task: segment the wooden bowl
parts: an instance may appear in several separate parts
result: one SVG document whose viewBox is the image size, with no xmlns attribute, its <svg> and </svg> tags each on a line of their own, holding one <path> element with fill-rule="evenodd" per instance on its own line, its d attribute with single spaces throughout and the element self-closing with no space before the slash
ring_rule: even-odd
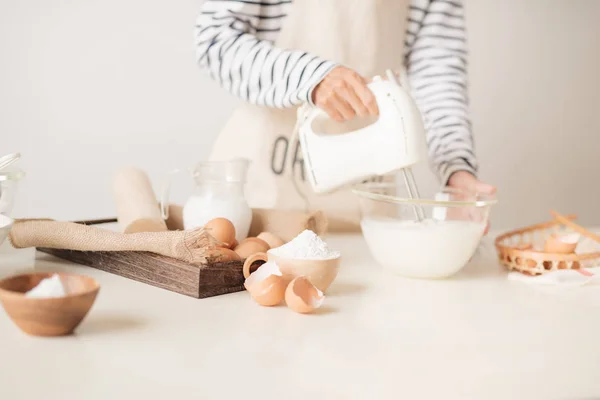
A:
<svg viewBox="0 0 600 400">
<path fill-rule="evenodd" d="M 93 305 L 100 287 L 94 279 L 81 275 L 65 273 L 58 273 L 65 289 L 67 296 L 55 298 L 31 298 L 25 297 L 25 293 L 35 287 L 45 278 L 51 277 L 55 273 L 46 273 L 40 272 L 17 275 L 0 281 L 0 302 L 13 322 L 24 332 L 34 336 L 59 336 L 71 334 L 84 318 Z"/>
<path fill-rule="evenodd" d="M 337 277 L 341 261 L 340 257 L 330 259 L 318 260 L 294 259 L 284 258 L 275 256 L 270 252 L 258 253 L 252 255 L 245 260 L 243 267 L 243 272 L 245 279 L 250 275 L 253 264 L 260 261 L 271 261 L 277 264 L 285 279 L 289 282 L 297 277 L 305 277 L 316 287 L 324 293 Z"/>
</svg>

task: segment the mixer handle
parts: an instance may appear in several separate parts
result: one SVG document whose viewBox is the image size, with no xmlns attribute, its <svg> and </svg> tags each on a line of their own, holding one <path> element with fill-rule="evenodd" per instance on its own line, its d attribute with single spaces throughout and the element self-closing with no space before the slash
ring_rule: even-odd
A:
<svg viewBox="0 0 600 400">
<path fill-rule="evenodd" d="M 319 107 L 312 107 L 306 104 L 298 109 L 297 120 L 299 125 L 310 124 L 318 117 L 325 117 L 329 118 L 328 114 Z M 399 86 L 402 86 L 399 79 L 394 71 L 387 69 L 385 78 L 378 76 L 373 77 L 372 81 L 366 85 L 372 91 L 379 106 L 380 106 L 377 94 L 378 90 L 378 86 L 377 82 L 380 82 L 385 79 L 389 80 Z"/>
<path fill-rule="evenodd" d="M 312 122 L 316 119 L 320 117 L 324 117 L 329 118 L 329 116 L 324 110 L 320 108 L 315 106 L 316 107 L 311 107 L 311 108 L 304 117 L 303 120 L 299 120 L 302 125 L 305 124 L 312 124 Z"/>
</svg>

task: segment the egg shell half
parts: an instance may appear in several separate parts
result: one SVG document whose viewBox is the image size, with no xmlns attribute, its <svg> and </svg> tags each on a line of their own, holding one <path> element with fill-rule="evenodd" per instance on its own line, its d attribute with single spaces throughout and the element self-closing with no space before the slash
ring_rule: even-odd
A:
<svg viewBox="0 0 600 400">
<path fill-rule="evenodd" d="M 323 293 L 318 289 L 305 277 L 301 277 L 294 278 L 289 284 L 285 292 L 285 298 L 287 306 L 294 311 L 300 313 L 310 313 L 321 307 L 324 297 Z"/>
<path fill-rule="evenodd" d="M 244 285 L 246 289 L 257 303 L 263 306 L 274 306 L 280 304 L 284 298 L 286 289 L 286 282 L 276 263 L 272 262 L 268 262 L 262 265 L 245 280 Z"/>
<path fill-rule="evenodd" d="M 576 234 L 568 234 L 564 235 L 556 234 L 551 235 L 545 242 L 544 251 L 550 253 L 560 253 L 565 254 L 574 253 L 578 243 L 580 235 L 575 233 Z"/>
</svg>

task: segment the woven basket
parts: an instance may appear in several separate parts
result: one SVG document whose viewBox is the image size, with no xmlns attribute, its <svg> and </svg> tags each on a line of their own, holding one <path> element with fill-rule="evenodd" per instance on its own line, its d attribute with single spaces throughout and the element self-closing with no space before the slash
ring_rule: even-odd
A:
<svg viewBox="0 0 600 400">
<path fill-rule="evenodd" d="M 500 263 L 510 270 L 514 270 L 531 275 L 538 275 L 561 269 L 576 269 L 600 266 L 600 243 L 586 236 L 582 236 L 577 246 L 575 253 L 569 254 L 543 252 L 545 241 L 553 234 L 583 233 L 579 230 L 575 230 L 559 221 L 554 221 L 538 224 L 506 233 L 496 238 L 495 245 Z M 567 216 L 568 221 L 575 219 L 575 216 Z"/>
</svg>

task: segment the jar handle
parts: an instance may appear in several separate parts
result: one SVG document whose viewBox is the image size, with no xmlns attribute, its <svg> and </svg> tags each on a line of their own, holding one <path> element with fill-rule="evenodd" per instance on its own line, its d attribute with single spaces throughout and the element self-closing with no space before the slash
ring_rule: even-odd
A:
<svg viewBox="0 0 600 400">
<path fill-rule="evenodd" d="M 184 170 L 178 169 L 174 169 L 168 174 L 161 191 L 160 206 L 162 219 L 166 221 L 169 216 L 169 198 L 172 180 L 173 176 L 183 171 Z"/>
<path fill-rule="evenodd" d="M 243 274 L 244 278 L 248 278 L 250 275 L 250 269 L 252 265 L 253 264 L 258 261 L 262 261 L 267 262 L 268 258 L 267 254 L 263 252 L 259 252 L 251 255 L 246 259 L 243 265 Z"/>
</svg>

